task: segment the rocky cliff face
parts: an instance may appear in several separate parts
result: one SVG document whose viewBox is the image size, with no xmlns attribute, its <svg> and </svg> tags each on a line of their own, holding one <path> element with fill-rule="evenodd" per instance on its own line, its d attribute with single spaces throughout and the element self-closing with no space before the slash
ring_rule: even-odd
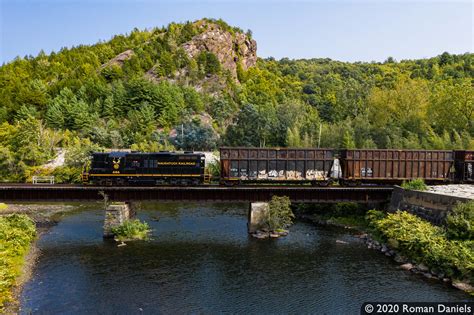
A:
<svg viewBox="0 0 474 315">
<path fill-rule="evenodd" d="M 106 63 L 101 66 L 101 68 L 109 67 L 114 65 L 122 67 L 125 61 L 129 59 L 134 56 L 134 54 L 133 50 L 129 49 L 121 53 Z"/>
<path fill-rule="evenodd" d="M 222 28 L 217 24 L 204 21 L 198 21 L 197 26 L 203 31 L 198 35 L 194 36 L 191 40 L 183 44 L 182 47 L 191 58 L 196 57 L 200 52 L 205 51 L 213 53 L 218 59 L 221 64 L 222 68 L 230 71 L 234 78 L 237 78 L 237 65 L 240 63 L 244 71 L 256 64 L 257 58 L 257 44 L 255 40 L 251 39 L 245 34 L 237 32 L 231 32 Z"/>
</svg>

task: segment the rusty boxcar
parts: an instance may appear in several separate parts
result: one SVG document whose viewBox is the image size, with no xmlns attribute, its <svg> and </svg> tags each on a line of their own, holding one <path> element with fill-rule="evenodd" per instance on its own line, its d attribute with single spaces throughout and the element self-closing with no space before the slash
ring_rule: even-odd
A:
<svg viewBox="0 0 474 315">
<path fill-rule="evenodd" d="M 310 148 L 306 149 L 298 148 L 260 148 L 238 147 L 222 147 L 220 150 L 221 172 L 221 182 L 226 184 L 242 182 L 273 182 L 298 183 L 309 182 L 313 184 L 327 185 L 330 181 L 330 173 L 334 160 L 333 149 L 322 149 Z"/>
<path fill-rule="evenodd" d="M 343 177 L 343 181 L 347 184 L 368 183 L 399 183 L 405 180 L 409 180 L 418 178 L 422 178 L 427 182 L 446 182 L 453 179 L 454 171 L 454 162 L 453 151 L 439 150 L 405 150 L 383 149 L 345 149 L 341 151 L 341 164 Z"/>
<path fill-rule="evenodd" d="M 456 166 L 455 164 L 456 171 L 455 178 L 456 182 L 465 183 L 474 182 L 474 151 L 461 150 L 457 150 L 454 152 L 455 156 Z"/>
</svg>

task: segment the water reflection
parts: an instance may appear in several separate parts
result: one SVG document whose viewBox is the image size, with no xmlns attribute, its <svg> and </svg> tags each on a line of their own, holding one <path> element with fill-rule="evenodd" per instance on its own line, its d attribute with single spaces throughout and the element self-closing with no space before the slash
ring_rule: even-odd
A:
<svg viewBox="0 0 474 315">
<path fill-rule="evenodd" d="M 256 240 L 246 236 L 247 204 L 144 204 L 138 214 L 140 219 L 148 221 L 154 230 L 152 241 L 131 243 L 124 247 L 116 247 L 115 243 L 102 241 L 102 225 L 103 213 L 99 210 L 86 210 L 66 217 L 38 242 L 42 252 L 33 278 L 25 287 L 22 299 L 23 313 L 90 313 L 113 314 L 146 313 L 281 313 L 333 313 L 358 314 L 360 305 L 366 301 L 454 301 L 470 299 L 465 294 L 442 284 L 414 276 L 397 269 L 392 261 L 376 252 L 365 248 L 359 240 L 340 230 L 319 228 L 303 223 L 294 224 L 288 237 L 276 240 Z M 337 244 L 335 240 L 344 240 L 350 244 Z"/>
</svg>

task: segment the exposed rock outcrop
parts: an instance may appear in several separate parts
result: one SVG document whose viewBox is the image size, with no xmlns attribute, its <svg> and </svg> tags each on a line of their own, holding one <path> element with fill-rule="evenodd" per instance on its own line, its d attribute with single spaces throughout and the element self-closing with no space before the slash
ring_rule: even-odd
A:
<svg viewBox="0 0 474 315">
<path fill-rule="evenodd" d="M 199 34 L 195 36 L 189 41 L 183 44 L 182 47 L 185 50 L 189 57 L 193 58 L 203 51 L 211 52 L 216 56 L 221 64 L 222 68 L 230 71 L 234 78 L 237 78 L 237 65 L 240 63 L 244 71 L 256 64 L 257 58 L 257 44 L 255 40 L 251 39 L 245 34 L 238 32 L 233 33 L 212 22 L 199 21 L 195 24 L 203 31 Z"/>
<path fill-rule="evenodd" d="M 108 67 L 116 65 L 117 66 L 123 66 L 124 62 L 132 57 L 134 54 L 133 50 L 129 49 L 121 53 L 115 57 L 110 60 L 106 63 L 102 65 L 102 68 Z"/>
<path fill-rule="evenodd" d="M 216 56 L 220 64 L 220 69 L 229 72 L 236 83 L 239 83 L 237 74 L 240 66 L 243 72 L 256 65 L 257 59 L 257 43 L 247 35 L 240 30 L 232 28 L 221 23 L 214 22 L 210 20 L 203 19 L 192 23 L 197 35 L 179 46 L 173 46 L 171 53 L 175 53 L 177 48 L 182 48 L 189 58 L 197 58 L 201 52 L 209 52 Z M 159 63 L 160 61 L 155 60 L 156 64 L 143 75 L 153 82 L 158 83 L 164 80 L 174 83 L 178 83 L 187 85 L 190 84 L 198 91 L 204 91 L 208 93 L 212 96 L 218 95 L 227 85 L 227 77 L 221 73 L 208 73 L 198 80 L 189 78 L 190 73 L 188 67 L 178 69 L 172 74 L 164 75 Z M 126 61 L 133 57 L 135 53 L 131 48 L 121 53 L 102 65 L 100 69 L 109 68 L 115 66 L 122 67 Z M 146 42 L 145 46 L 151 42 Z"/>
</svg>

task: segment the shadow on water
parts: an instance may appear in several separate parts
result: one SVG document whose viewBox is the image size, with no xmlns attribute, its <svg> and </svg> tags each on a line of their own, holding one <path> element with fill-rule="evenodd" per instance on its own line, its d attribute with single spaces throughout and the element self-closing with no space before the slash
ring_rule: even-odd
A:
<svg viewBox="0 0 474 315">
<path fill-rule="evenodd" d="M 288 237 L 276 240 L 256 240 L 247 236 L 247 204 L 173 204 L 142 204 L 137 217 L 148 222 L 153 229 L 153 240 L 146 242 L 131 242 L 123 247 L 117 247 L 115 243 L 102 240 L 102 228 L 103 212 L 99 210 L 87 210 L 67 216 L 38 242 L 42 252 L 33 277 L 25 286 L 22 297 L 22 313 L 95 313 L 108 314 L 153 313 L 296 313 L 335 313 L 358 314 L 360 306 L 364 301 L 458 301 L 471 299 L 464 294 L 440 283 L 411 275 L 398 269 L 391 260 L 367 248 L 357 239 L 343 231 L 317 227 L 304 223 L 294 224 Z M 344 240 L 350 244 L 338 244 L 335 240 Z"/>
</svg>

